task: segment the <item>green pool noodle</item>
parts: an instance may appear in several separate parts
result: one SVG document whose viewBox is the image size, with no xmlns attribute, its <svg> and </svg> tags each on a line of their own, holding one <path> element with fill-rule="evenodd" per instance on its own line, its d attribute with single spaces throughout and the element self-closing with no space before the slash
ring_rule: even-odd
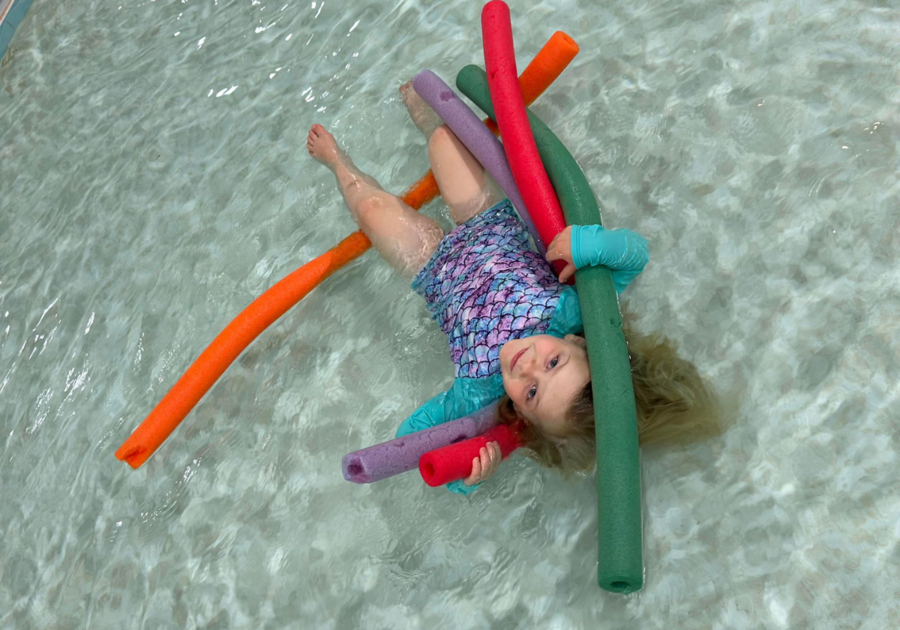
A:
<svg viewBox="0 0 900 630">
<path fill-rule="evenodd" d="M 628 351 L 622 327 L 622 320 L 611 272 L 606 267 L 589 267 L 578 270 L 575 275 L 588 350 L 594 400 L 597 455 L 598 520 L 598 584 L 605 590 L 616 593 L 631 593 L 643 587 L 642 531 L 640 465 L 635 400 Z M 564 212 L 567 224 L 588 225 L 601 224 L 599 208 L 589 183 L 573 157 L 550 129 L 529 110 L 528 115 L 539 152 Z M 485 70 L 470 64 L 457 74 L 457 87 L 490 117 L 494 115 Z"/>
</svg>

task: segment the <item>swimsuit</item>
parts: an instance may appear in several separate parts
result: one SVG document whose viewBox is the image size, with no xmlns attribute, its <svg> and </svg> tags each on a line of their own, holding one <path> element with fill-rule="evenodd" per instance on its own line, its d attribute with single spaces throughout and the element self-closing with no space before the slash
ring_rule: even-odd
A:
<svg viewBox="0 0 900 630">
<path fill-rule="evenodd" d="M 528 233 L 509 201 L 505 200 L 460 225 L 444 237 L 432 257 L 412 281 L 412 288 L 425 298 L 432 316 L 447 336 L 456 376 L 464 378 L 485 378 L 500 373 L 499 350 L 508 340 L 546 333 L 565 286 L 560 283 L 546 260 L 531 248 Z"/>
</svg>

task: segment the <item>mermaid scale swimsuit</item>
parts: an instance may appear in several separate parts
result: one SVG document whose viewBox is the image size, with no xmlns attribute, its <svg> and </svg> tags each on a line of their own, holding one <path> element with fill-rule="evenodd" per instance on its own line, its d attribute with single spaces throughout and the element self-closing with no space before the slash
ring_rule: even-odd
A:
<svg viewBox="0 0 900 630">
<path fill-rule="evenodd" d="M 458 378 L 485 378 L 500 373 L 499 350 L 509 340 L 544 333 L 550 325 L 552 317 L 564 289 L 545 260 L 531 248 L 527 231 L 509 201 L 505 200 L 460 225 L 444 237 L 430 260 L 413 279 L 412 288 L 424 297 L 432 317 L 446 334 Z"/>
</svg>

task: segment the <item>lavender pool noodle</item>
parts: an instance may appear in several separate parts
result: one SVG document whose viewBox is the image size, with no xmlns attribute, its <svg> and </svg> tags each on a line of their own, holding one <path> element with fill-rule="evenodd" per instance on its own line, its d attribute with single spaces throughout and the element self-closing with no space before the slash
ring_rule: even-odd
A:
<svg viewBox="0 0 900 630">
<path fill-rule="evenodd" d="M 418 468 L 420 457 L 426 453 L 442 447 L 481 435 L 496 425 L 496 401 L 472 414 L 472 415 L 347 454 L 342 461 L 343 474 L 346 480 L 356 483 L 371 483 L 404 472 Z"/>
<path fill-rule="evenodd" d="M 423 70 L 413 78 L 413 88 L 431 107 L 496 181 L 510 200 L 525 224 L 542 256 L 546 254 L 546 248 L 539 237 L 537 231 L 522 199 L 510 169 L 504 148 L 500 142 L 478 117 L 456 94 L 445 82 L 430 70 Z"/>
</svg>

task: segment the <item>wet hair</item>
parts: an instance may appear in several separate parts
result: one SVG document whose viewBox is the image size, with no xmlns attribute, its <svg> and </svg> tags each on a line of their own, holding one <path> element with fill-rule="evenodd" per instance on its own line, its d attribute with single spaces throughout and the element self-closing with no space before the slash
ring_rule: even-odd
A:
<svg viewBox="0 0 900 630">
<path fill-rule="evenodd" d="M 626 324 L 623 328 L 628 344 L 636 404 L 639 443 L 643 445 L 697 441 L 720 433 L 721 429 L 714 397 L 703 382 L 695 366 L 678 355 L 676 343 L 659 335 L 646 336 L 636 333 Z M 573 473 L 593 470 L 596 458 L 593 390 L 589 383 L 575 396 L 566 412 L 564 425 L 550 433 L 540 426 L 519 417 L 509 396 L 505 394 L 497 407 L 501 424 L 525 421 L 523 436 L 527 454 L 544 466 L 558 469 L 567 476 Z"/>
</svg>

